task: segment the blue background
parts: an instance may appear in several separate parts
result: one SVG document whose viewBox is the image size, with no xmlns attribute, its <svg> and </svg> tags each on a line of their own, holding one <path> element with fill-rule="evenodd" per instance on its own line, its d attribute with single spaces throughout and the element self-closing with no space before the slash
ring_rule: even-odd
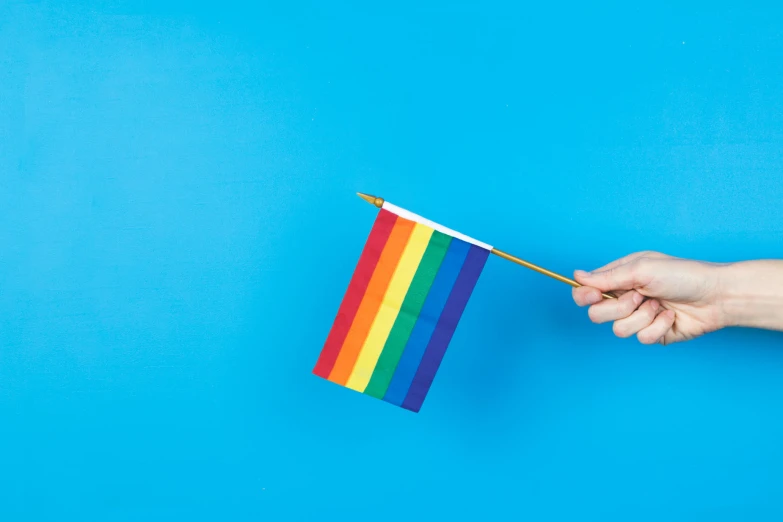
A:
<svg viewBox="0 0 783 522">
<path fill-rule="evenodd" d="M 614 338 L 609 326 L 595 326 L 572 304 L 569 287 L 496 258 L 490 259 L 423 409 L 418 416 L 330 384 L 310 374 L 375 215 L 353 192 L 367 191 L 556 271 L 591 268 L 641 248 L 717 261 L 783 256 L 783 35 L 779 8 L 730 10 L 714 4 L 585 7 L 581 1 L 554 5 L 493 2 L 310 3 L 13 2 L 0 6 L 0 519 L 9 521 L 264 520 L 533 520 L 537 521 L 780 520 L 783 515 L 783 336 L 769 331 L 731 330 L 672 347 L 648 347 Z"/>
</svg>

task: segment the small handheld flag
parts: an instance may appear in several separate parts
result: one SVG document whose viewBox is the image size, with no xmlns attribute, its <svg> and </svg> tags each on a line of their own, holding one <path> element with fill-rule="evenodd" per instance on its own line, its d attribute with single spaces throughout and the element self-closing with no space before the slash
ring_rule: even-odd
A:
<svg viewBox="0 0 783 522">
<path fill-rule="evenodd" d="M 380 209 L 313 373 L 338 384 L 415 412 L 420 410 L 464 310 L 490 253 L 511 260 L 574 286 L 578 283 L 498 250 L 489 245 L 454 231 L 375 197 L 359 194 L 364 199 Z"/>
</svg>

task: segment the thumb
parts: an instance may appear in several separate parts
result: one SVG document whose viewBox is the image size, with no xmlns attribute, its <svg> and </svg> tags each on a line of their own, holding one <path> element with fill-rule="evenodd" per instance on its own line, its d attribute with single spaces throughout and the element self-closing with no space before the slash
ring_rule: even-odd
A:
<svg viewBox="0 0 783 522">
<path fill-rule="evenodd" d="M 630 290 L 642 285 L 640 278 L 639 268 L 640 264 L 637 259 L 628 263 L 616 266 L 610 269 L 596 272 L 587 272 L 579 270 L 575 272 L 575 278 L 580 284 L 596 288 L 602 291 L 619 290 Z"/>
</svg>

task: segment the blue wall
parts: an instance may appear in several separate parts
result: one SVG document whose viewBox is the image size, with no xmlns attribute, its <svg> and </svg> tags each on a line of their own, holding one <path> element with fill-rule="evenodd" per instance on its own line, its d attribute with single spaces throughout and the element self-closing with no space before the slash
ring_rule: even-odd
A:
<svg viewBox="0 0 783 522">
<path fill-rule="evenodd" d="M 649 347 L 617 339 L 572 304 L 568 287 L 496 258 L 490 259 L 421 414 L 416 415 L 324 382 L 310 374 L 375 215 L 353 192 L 366 191 L 560 272 L 591 268 L 640 248 L 717 261 L 783 256 L 783 40 L 779 8 L 727 10 L 716 5 L 587 8 L 583 2 L 522 6 L 517 2 L 400 2 L 377 8 L 336 2 L 301 4 L 259 2 L 12 2 L 0 4 L 0 519 L 9 521 L 268 520 L 522 520 L 541 521 L 780 520 L 783 515 L 783 335 L 761 331 L 729 330 L 681 346 Z"/>
</svg>

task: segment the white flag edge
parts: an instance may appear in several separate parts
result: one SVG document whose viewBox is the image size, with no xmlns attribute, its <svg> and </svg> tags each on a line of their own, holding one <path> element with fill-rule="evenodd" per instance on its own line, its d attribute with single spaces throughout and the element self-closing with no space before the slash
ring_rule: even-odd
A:
<svg viewBox="0 0 783 522">
<path fill-rule="evenodd" d="M 390 203 L 384 200 L 382 208 L 403 218 L 416 222 L 434 229 L 442 233 L 456 238 L 484 249 L 491 251 L 494 248 L 490 245 L 477 240 L 448 228 Z"/>
</svg>

